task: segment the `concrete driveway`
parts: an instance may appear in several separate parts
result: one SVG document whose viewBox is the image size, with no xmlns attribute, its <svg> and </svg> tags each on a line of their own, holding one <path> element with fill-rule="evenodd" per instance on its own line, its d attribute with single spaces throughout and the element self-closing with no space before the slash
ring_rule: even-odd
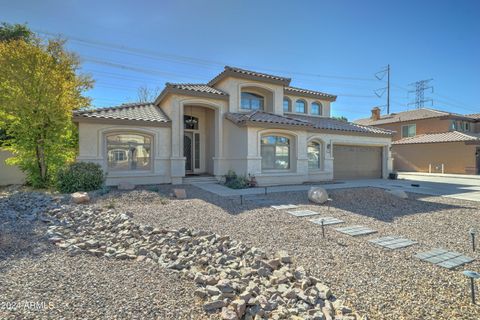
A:
<svg viewBox="0 0 480 320">
<path fill-rule="evenodd" d="M 476 201 L 480 201 L 480 177 L 472 176 L 467 178 L 456 175 L 437 175 L 415 174 L 410 173 L 406 174 L 400 174 L 398 180 L 373 179 L 359 180 L 351 180 L 339 181 L 336 183 L 318 185 L 328 190 L 361 187 L 374 187 L 388 189 L 400 189 L 409 192 L 467 200 Z M 236 190 L 231 189 L 219 184 L 193 184 L 198 187 L 221 196 L 229 197 L 233 196 L 261 194 L 265 192 L 263 188 L 242 189 Z M 314 185 L 290 185 L 286 186 L 276 186 L 268 187 L 268 193 L 277 192 L 300 191 L 307 190 Z"/>
</svg>

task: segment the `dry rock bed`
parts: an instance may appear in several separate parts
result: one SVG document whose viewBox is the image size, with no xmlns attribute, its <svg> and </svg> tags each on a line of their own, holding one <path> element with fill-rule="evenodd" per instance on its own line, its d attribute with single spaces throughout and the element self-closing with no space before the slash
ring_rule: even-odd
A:
<svg viewBox="0 0 480 320">
<path fill-rule="evenodd" d="M 310 203 L 305 192 L 272 193 L 261 197 L 265 200 L 296 204 L 302 208 L 318 211 L 324 216 L 331 216 L 344 220 L 347 225 L 363 225 L 379 231 L 373 235 L 353 237 L 334 231 L 332 227 L 326 227 L 326 239 L 322 238 L 320 227 L 310 222 L 308 218 L 299 218 L 271 208 L 269 204 L 246 200 L 242 206 L 238 197 L 228 198 L 217 196 L 194 187 L 185 186 L 188 196 L 187 200 L 171 200 L 165 203 L 162 198 L 150 192 L 141 191 L 119 194 L 113 193 L 98 201 L 97 205 L 104 205 L 114 200 L 115 205 L 133 213 L 133 220 L 159 228 L 176 229 L 184 227 L 226 235 L 247 245 L 261 248 L 271 255 L 280 250 L 286 250 L 291 256 L 295 265 L 303 266 L 308 273 L 329 287 L 336 296 L 361 314 L 367 314 L 370 319 L 480 319 L 480 308 L 471 304 L 467 277 L 462 274 L 463 270 L 480 270 L 478 254 L 472 252 L 468 230 L 472 227 L 480 228 L 480 204 L 473 202 L 409 193 L 409 199 L 399 199 L 381 189 L 370 188 L 342 189 L 329 192 L 333 199 L 331 209 Z M 477 260 L 452 271 L 415 259 L 414 254 L 434 248 L 442 248 L 460 252 Z M 405 249 L 389 250 L 373 245 L 367 241 L 382 236 L 403 236 L 419 243 Z M 160 192 L 167 195 L 171 192 L 171 186 L 160 187 Z"/>
<path fill-rule="evenodd" d="M 308 274 L 303 267 L 295 264 L 287 252 L 279 251 L 272 255 L 227 236 L 204 230 L 184 227 L 176 228 L 153 227 L 133 220 L 134 213 L 117 209 L 114 202 L 80 205 L 68 203 L 69 197 L 55 196 L 40 193 L 9 191 L 0 194 L 2 230 L 0 261 L 2 291 L 0 295 L 0 318 L 56 318 L 183 319 L 221 318 L 231 320 L 240 319 L 336 319 L 353 320 L 361 318 L 332 293 L 329 287 L 318 278 Z M 113 194 L 112 197 L 123 199 L 134 197 L 140 204 L 157 203 L 167 206 L 169 202 L 155 193 L 137 191 L 125 194 Z"/>
</svg>

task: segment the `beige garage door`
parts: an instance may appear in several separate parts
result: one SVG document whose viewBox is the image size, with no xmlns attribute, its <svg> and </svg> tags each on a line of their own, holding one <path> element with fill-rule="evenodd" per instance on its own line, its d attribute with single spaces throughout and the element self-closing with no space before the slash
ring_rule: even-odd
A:
<svg viewBox="0 0 480 320">
<path fill-rule="evenodd" d="M 382 174 L 382 147 L 376 147 L 355 146 L 347 145 L 334 145 L 333 149 L 334 165 L 334 179 L 353 179 L 376 178 L 381 178 Z"/>
</svg>

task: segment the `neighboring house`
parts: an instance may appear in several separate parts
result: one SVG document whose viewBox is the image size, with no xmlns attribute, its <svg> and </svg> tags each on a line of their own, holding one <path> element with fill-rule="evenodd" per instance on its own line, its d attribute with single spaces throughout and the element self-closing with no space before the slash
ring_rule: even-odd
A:
<svg viewBox="0 0 480 320">
<path fill-rule="evenodd" d="M 254 175 L 260 185 L 287 184 L 350 178 L 386 178 L 392 167 L 390 150 L 392 132 L 386 130 L 339 121 L 330 118 L 331 104 L 337 99 L 334 95 L 292 87 L 288 78 L 230 67 L 225 67 L 224 71 L 206 84 L 168 84 L 153 103 L 124 104 L 118 107 L 106 108 L 76 112 L 73 117 L 79 128 L 79 152 L 78 161 L 89 161 L 99 163 L 108 173 L 107 184 L 114 185 L 126 180 L 135 184 L 166 183 L 180 184 L 190 175 L 211 175 L 218 179 L 230 170 L 243 175 Z"/>
<path fill-rule="evenodd" d="M 480 114 L 472 115 L 464 115 L 426 108 L 384 115 L 380 115 L 380 108 L 373 108 L 371 118 L 355 120 L 355 123 L 391 130 L 397 133 L 393 136 L 392 151 L 394 162 L 394 169 L 398 171 L 432 172 L 439 173 L 472 174 L 480 174 Z"/>
</svg>

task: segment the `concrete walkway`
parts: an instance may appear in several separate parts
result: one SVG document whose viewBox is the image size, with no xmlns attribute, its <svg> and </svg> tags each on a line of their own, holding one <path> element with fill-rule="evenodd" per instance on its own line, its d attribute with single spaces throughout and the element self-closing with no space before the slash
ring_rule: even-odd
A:
<svg viewBox="0 0 480 320">
<path fill-rule="evenodd" d="M 441 196 L 473 201 L 480 201 L 480 179 L 469 179 L 446 177 L 433 177 L 421 175 L 415 176 L 409 174 L 408 179 L 391 180 L 375 179 L 338 181 L 337 183 L 325 184 L 275 186 L 267 187 L 267 193 L 305 191 L 309 190 L 313 186 L 318 186 L 328 190 L 348 188 L 371 187 L 387 189 L 399 189 L 408 192 L 437 196 Z M 193 184 L 197 187 L 215 194 L 226 197 L 254 195 L 265 194 L 265 189 L 262 187 L 246 189 L 231 189 L 219 184 L 209 183 L 203 184 Z M 419 187 L 412 186 L 412 184 L 419 184 Z M 404 178 L 401 174 L 399 177 Z"/>
</svg>

